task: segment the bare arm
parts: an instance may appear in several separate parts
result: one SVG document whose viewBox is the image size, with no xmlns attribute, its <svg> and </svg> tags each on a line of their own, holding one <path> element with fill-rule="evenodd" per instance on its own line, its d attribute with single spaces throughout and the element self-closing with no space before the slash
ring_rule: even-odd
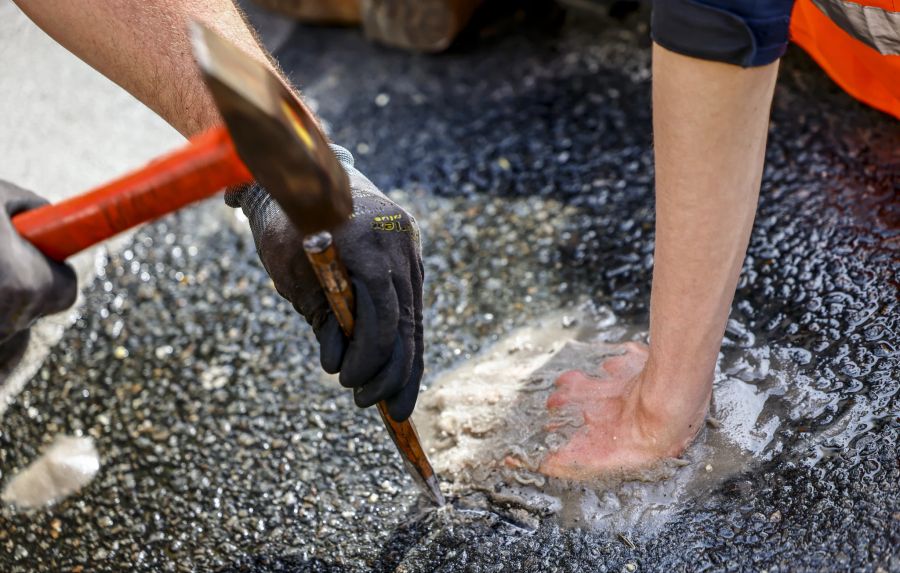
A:
<svg viewBox="0 0 900 573">
<path fill-rule="evenodd" d="M 241 207 L 249 218 L 260 255 L 279 290 L 310 323 L 321 342 L 322 365 L 331 373 L 340 372 L 342 385 L 356 388 L 356 403 L 362 407 L 385 399 L 393 418 L 403 421 L 412 413 L 423 371 L 421 259 L 417 233 L 396 233 L 389 239 L 373 236 L 363 217 L 356 218 L 335 233 L 336 248 L 342 253 L 355 286 L 364 285 L 366 296 L 357 298 L 357 331 L 351 340 L 342 335 L 305 256 L 300 233 L 261 186 L 254 184 L 229 190 L 228 204 Z M 191 136 L 220 122 L 219 115 L 193 60 L 187 24 L 192 19 L 207 25 L 277 73 L 273 62 L 263 50 L 232 0 L 76 0 L 62 3 L 52 0 L 16 0 L 24 11 L 58 42 L 146 104 L 185 136 Z M 401 207 L 379 195 L 372 184 L 355 167 L 348 151 L 338 150 L 352 188 L 365 190 L 354 194 L 365 216 L 413 219 Z M 393 269 L 392 280 L 384 281 L 384 268 Z M 380 196 L 368 207 L 370 197 Z"/>
<path fill-rule="evenodd" d="M 651 301 L 651 337 L 645 396 L 656 411 L 676 410 L 682 417 L 706 409 L 715 364 L 755 216 L 762 174 L 768 122 L 778 63 L 745 69 L 732 65 L 690 58 L 653 45 L 653 91 L 657 210 L 655 260 Z"/>
<path fill-rule="evenodd" d="M 136 97 L 188 138 L 220 122 L 219 114 L 203 83 L 193 59 L 187 24 L 191 19 L 203 22 L 259 60 L 266 63 L 274 70 L 275 66 L 267 53 L 260 45 L 232 0 L 143 0 L 138 2 L 101 0 L 84 0 L 61 2 L 54 0 L 15 0 L 19 7 L 41 28 L 63 46 Z"/>
<path fill-rule="evenodd" d="M 657 211 L 655 259 L 652 290 L 649 351 L 636 344 L 623 345 L 624 354 L 604 361 L 602 395 L 595 390 L 597 381 L 579 372 L 566 373 L 556 384 L 567 389 L 563 399 L 587 412 L 585 425 L 571 441 L 546 457 L 540 469 L 549 475 L 582 480 L 610 470 L 648 465 L 663 457 L 678 456 L 701 428 L 710 400 L 714 368 L 753 223 L 760 186 L 769 114 L 778 63 L 751 69 L 687 57 L 653 45 L 653 86 Z"/>
</svg>

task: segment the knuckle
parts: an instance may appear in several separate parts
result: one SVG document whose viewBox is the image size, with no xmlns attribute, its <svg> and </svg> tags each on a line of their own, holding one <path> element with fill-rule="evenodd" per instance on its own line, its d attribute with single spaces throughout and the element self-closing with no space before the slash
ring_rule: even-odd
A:
<svg viewBox="0 0 900 573">
<path fill-rule="evenodd" d="M 30 277 L 23 277 L 17 274 L 7 277 L 0 286 L 0 293 L 8 300 L 20 303 L 31 299 L 38 295 L 40 290 L 40 286 L 36 280 Z"/>
<path fill-rule="evenodd" d="M 78 295 L 78 291 L 77 284 L 73 283 L 65 288 L 61 296 L 61 300 L 64 306 L 67 308 L 73 305 L 77 299 Z"/>
</svg>

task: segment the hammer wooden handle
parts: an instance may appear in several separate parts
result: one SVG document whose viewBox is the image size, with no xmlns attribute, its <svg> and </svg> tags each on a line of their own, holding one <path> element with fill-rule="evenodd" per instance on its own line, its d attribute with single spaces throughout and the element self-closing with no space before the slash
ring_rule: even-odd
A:
<svg viewBox="0 0 900 573">
<path fill-rule="evenodd" d="M 209 197 L 225 187 L 250 182 L 253 177 L 238 156 L 225 127 L 219 127 L 195 137 L 185 146 L 152 162 L 140 169 L 82 195 L 22 213 L 11 220 L 19 233 L 48 257 L 60 261 L 132 227 L 157 218 L 193 202 Z"/>
</svg>

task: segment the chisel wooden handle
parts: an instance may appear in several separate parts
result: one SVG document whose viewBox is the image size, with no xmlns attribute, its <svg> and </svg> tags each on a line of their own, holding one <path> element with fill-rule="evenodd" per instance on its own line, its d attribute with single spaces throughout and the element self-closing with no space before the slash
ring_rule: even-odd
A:
<svg viewBox="0 0 900 573">
<path fill-rule="evenodd" d="M 193 138 L 187 145 L 154 161 L 140 169 L 82 195 L 22 213 L 14 217 L 12 221 L 18 232 L 48 257 L 60 261 L 132 227 L 157 218 L 199 200 L 209 197 L 225 187 L 250 182 L 253 177 L 238 156 L 225 127 L 218 127 Z"/>
<path fill-rule="evenodd" d="M 329 304 L 345 335 L 350 338 L 353 332 L 355 323 L 353 315 L 355 303 L 352 287 L 345 267 L 339 257 L 331 235 L 326 231 L 307 236 L 304 240 L 304 249 L 324 291 Z M 423 491 L 439 506 L 444 505 L 445 501 L 440 490 L 438 479 L 423 449 L 415 427 L 410 419 L 399 422 L 390 417 L 385 400 L 377 404 L 378 410 L 392 440 L 398 448 L 406 468 Z"/>
<path fill-rule="evenodd" d="M 347 271 L 339 257 L 331 234 L 326 231 L 305 236 L 303 243 L 304 250 L 323 289 L 330 306 L 343 332 L 349 339 L 352 335 L 355 327 L 354 311 L 355 305 L 354 295 Z"/>
</svg>

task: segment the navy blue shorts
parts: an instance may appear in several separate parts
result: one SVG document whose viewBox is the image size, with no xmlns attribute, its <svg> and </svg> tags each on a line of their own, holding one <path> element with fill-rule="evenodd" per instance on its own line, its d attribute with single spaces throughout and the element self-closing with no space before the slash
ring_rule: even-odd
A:
<svg viewBox="0 0 900 573">
<path fill-rule="evenodd" d="M 791 11 L 795 0 L 654 0 L 652 15 L 651 34 L 654 41 L 665 48 L 688 56 L 734 64 L 744 67 L 762 66 L 774 62 L 784 54 L 788 41 L 788 33 Z"/>
</svg>

